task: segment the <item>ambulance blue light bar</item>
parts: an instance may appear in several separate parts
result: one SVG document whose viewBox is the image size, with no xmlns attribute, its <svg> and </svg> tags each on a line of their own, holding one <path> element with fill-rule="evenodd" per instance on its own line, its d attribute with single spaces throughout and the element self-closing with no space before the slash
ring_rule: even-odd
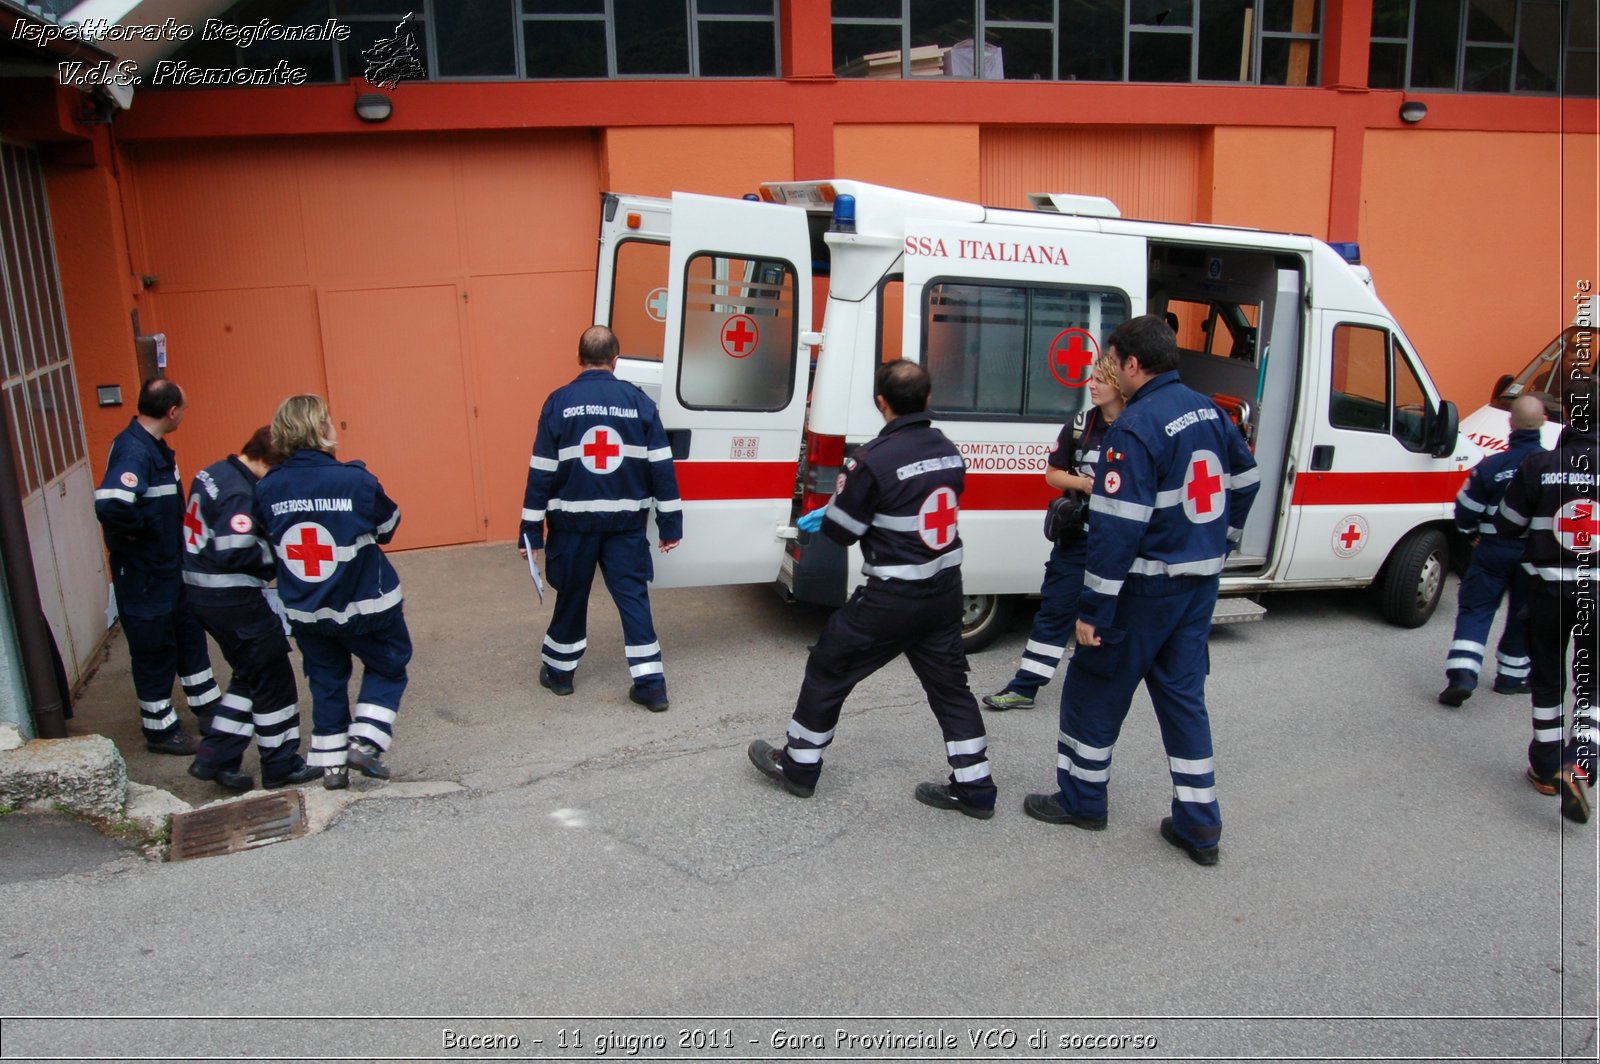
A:
<svg viewBox="0 0 1600 1064">
<path fill-rule="evenodd" d="M 856 233 L 856 201 L 854 195 L 840 194 L 834 201 L 830 231 L 841 233 Z"/>
<path fill-rule="evenodd" d="M 1361 265 L 1361 257 L 1358 242 L 1330 242 L 1329 246 L 1347 262 L 1352 265 Z"/>
</svg>

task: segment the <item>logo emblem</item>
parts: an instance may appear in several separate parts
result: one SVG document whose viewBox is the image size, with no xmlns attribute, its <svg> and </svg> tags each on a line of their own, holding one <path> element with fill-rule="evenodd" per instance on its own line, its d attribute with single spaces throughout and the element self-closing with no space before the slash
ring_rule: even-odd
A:
<svg viewBox="0 0 1600 1064">
<path fill-rule="evenodd" d="M 252 519 L 246 514 L 240 513 L 234 515 L 230 520 L 230 526 L 234 532 L 241 534 L 246 534 L 252 531 L 253 525 Z"/>
<path fill-rule="evenodd" d="M 1107 472 L 1103 482 L 1105 492 L 1109 495 L 1114 495 L 1119 491 L 1121 484 L 1121 477 L 1119 472 L 1113 470 Z"/>
<path fill-rule="evenodd" d="M 929 548 L 936 550 L 942 550 L 950 545 L 958 535 L 957 524 L 958 511 L 956 494 L 949 486 L 943 486 L 936 489 L 926 498 L 919 511 L 918 529 L 920 537 Z"/>
<path fill-rule="evenodd" d="M 203 544 L 206 537 L 206 528 L 200 517 L 200 497 L 196 495 L 190 498 L 183 520 L 184 537 L 186 546 L 192 549 L 196 550 Z"/>
<path fill-rule="evenodd" d="M 1579 498 L 1564 504 L 1556 513 L 1552 527 L 1558 541 L 1565 550 L 1580 555 L 1595 553 L 1600 535 L 1600 522 L 1597 518 L 1597 503 L 1594 499 Z"/>
<path fill-rule="evenodd" d="M 1099 357 L 1099 346 L 1092 333 L 1085 329 L 1071 328 L 1060 331 L 1052 340 L 1047 356 L 1049 370 L 1062 385 L 1073 388 L 1080 388 L 1086 385 L 1092 376 L 1093 368 Z"/>
<path fill-rule="evenodd" d="M 1335 523 L 1332 535 L 1332 549 L 1339 558 L 1349 558 L 1358 554 L 1367 543 L 1369 536 L 1369 527 L 1367 521 L 1359 515 L 1352 514 L 1344 517 Z"/>
<path fill-rule="evenodd" d="M 736 314 L 725 320 L 721 333 L 721 345 L 728 355 L 735 358 L 745 358 L 756 350 L 759 343 L 760 331 L 759 326 L 753 318 L 745 314 Z"/>
<path fill-rule="evenodd" d="M 585 468 L 594 473 L 606 475 L 619 468 L 622 449 L 616 438 L 615 430 L 603 425 L 591 427 L 583 436 L 581 447 L 581 461 Z"/>
<path fill-rule="evenodd" d="M 126 487 L 135 489 L 138 485 L 138 478 L 133 472 L 125 472 L 120 476 L 120 482 Z"/>
<path fill-rule="evenodd" d="M 1209 523 L 1221 517 L 1224 510 L 1224 480 L 1221 474 L 1222 462 L 1213 452 L 1202 449 L 1194 451 L 1191 455 L 1182 490 L 1181 502 L 1186 515 L 1192 523 L 1201 524 Z"/>
<path fill-rule="evenodd" d="M 314 522 L 302 522 L 291 527 L 283 538 L 280 554 L 290 572 L 300 580 L 310 583 L 318 583 L 328 580 L 334 575 L 338 563 L 335 557 L 336 540 L 326 528 Z"/>
</svg>

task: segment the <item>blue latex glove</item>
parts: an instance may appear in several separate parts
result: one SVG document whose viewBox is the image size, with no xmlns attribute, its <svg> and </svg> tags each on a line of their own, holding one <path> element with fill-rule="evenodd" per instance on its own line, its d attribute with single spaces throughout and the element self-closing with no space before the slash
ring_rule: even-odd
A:
<svg viewBox="0 0 1600 1064">
<path fill-rule="evenodd" d="M 796 523 L 797 527 L 803 531 L 810 533 L 817 532 L 821 527 L 827 506 L 823 505 L 809 512 L 800 517 Z"/>
</svg>

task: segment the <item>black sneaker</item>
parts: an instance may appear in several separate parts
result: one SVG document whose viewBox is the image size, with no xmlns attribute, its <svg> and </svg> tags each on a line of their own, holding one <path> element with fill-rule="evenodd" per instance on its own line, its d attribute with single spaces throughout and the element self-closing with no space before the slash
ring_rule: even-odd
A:
<svg viewBox="0 0 1600 1064">
<path fill-rule="evenodd" d="M 815 786 L 796 783 L 784 773 L 781 763 L 781 752 L 763 740 L 754 740 L 747 749 L 749 759 L 759 771 L 780 784 L 791 794 L 803 798 L 812 797 Z"/>
<path fill-rule="evenodd" d="M 994 816 L 994 806 L 982 807 L 973 805 L 952 790 L 948 784 L 925 782 L 917 785 L 913 794 L 919 802 L 938 809 L 958 811 L 972 818 L 988 820 Z"/>
<path fill-rule="evenodd" d="M 1538 773 L 1531 765 L 1525 772 L 1526 778 L 1538 793 L 1548 796 L 1554 796 L 1558 794 L 1560 787 L 1560 783 L 1558 775 L 1545 776 Z"/>
<path fill-rule="evenodd" d="M 237 792 L 247 792 L 254 788 L 254 778 L 236 770 L 205 765 L 197 760 L 188 767 L 188 774 L 197 779 L 214 782 L 226 789 Z"/>
<path fill-rule="evenodd" d="M 1507 679 L 1499 676 L 1493 683 L 1492 688 L 1495 693 L 1510 695 L 1527 694 L 1531 690 L 1529 682 L 1524 679 Z"/>
<path fill-rule="evenodd" d="M 1031 818 L 1055 825 L 1069 825 L 1092 831 L 1104 830 L 1107 824 L 1106 818 L 1094 818 L 1081 816 L 1069 812 L 1062 808 L 1052 794 L 1028 794 L 1024 802 L 1024 811 Z"/>
<path fill-rule="evenodd" d="M 262 786 L 267 789 L 273 789 L 307 783 L 322 777 L 323 773 L 322 768 L 308 765 L 301 765 L 300 767 L 282 776 L 272 777 L 263 773 Z"/>
<path fill-rule="evenodd" d="M 369 778 L 388 780 L 391 776 L 390 768 L 381 760 L 382 752 L 374 745 L 363 740 L 354 740 L 349 745 L 347 756 L 348 766 L 357 770 Z"/>
<path fill-rule="evenodd" d="M 161 740 L 153 741 L 147 739 L 147 750 L 154 753 L 182 756 L 192 756 L 196 750 L 196 746 L 192 738 L 185 733 L 182 729 L 178 728 Z"/>
<path fill-rule="evenodd" d="M 327 790 L 338 790 L 347 788 L 349 783 L 348 770 L 346 766 L 337 766 L 323 769 L 322 776 L 323 787 Z"/>
<path fill-rule="evenodd" d="M 1560 787 L 1561 809 L 1562 815 L 1568 819 L 1578 823 L 1587 823 L 1591 815 L 1591 808 L 1587 790 L 1586 780 L 1574 765 L 1568 765 L 1559 774 L 1558 778 Z"/>
<path fill-rule="evenodd" d="M 1161 821 L 1160 828 L 1161 837 L 1172 845 L 1184 851 L 1195 863 L 1205 866 L 1216 865 L 1220 859 L 1219 846 L 1199 847 L 1183 839 L 1177 834 L 1172 817 L 1166 817 Z"/>
<path fill-rule="evenodd" d="M 565 674 L 567 678 L 563 679 L 560 674 L 553 671 L 547 666 L 541 666 L 539 677 L 539 684 L 558 696 L 566 696 L 574 693 L 574 687 L 570 677 L 570 673 Z"/>
<path fill-rule="evenodd" d="M 636 704 L 643 706 L 651 712 L 656 713 L 668 711 L 670 704 L 664 690 L 649 694 L 644 694 L 639 688 L 635 687 L 629 691 L 629 699 Z"/>
<path fill-rule="evenodd" d="M 1452 683 L 1437 696 L 1437 700 L 1441 704 L 1454 708 L 1460 707 L 1472 694 L 1472 690 Z"/>
</svg>

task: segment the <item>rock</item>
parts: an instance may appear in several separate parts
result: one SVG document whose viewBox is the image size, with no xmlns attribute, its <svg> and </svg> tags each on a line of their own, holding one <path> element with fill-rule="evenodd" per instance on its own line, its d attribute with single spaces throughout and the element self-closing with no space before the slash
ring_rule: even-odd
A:
<svg viewBox="0 0 1600 1064">
<path fill-rule="evenodd" d="M 191 804 L 160 788 L 129 781 L 127 785 L 127 799 L 123 817 L 139 826 L 146 836 L 157 836 L 165 832 L 172 814 L 188 812 L 194 808 Z"/>
<path fill-rule="evenodd" d="M 16 726 L 9 724 L 0 724 L 0 752 L 16 749 L 22 745 L 23 741 L 20 731 Z"/>
<path fill-rule="evenodd" d="M 128 788 L 126 764 L 110 739 L 95 735 L 53 740 L 35 740 L 10 750 L 0 751 L 0 806 L 19 806 L 40 801 L 91 817 L 115 818 L 121 815 Z"/>
</svg>

